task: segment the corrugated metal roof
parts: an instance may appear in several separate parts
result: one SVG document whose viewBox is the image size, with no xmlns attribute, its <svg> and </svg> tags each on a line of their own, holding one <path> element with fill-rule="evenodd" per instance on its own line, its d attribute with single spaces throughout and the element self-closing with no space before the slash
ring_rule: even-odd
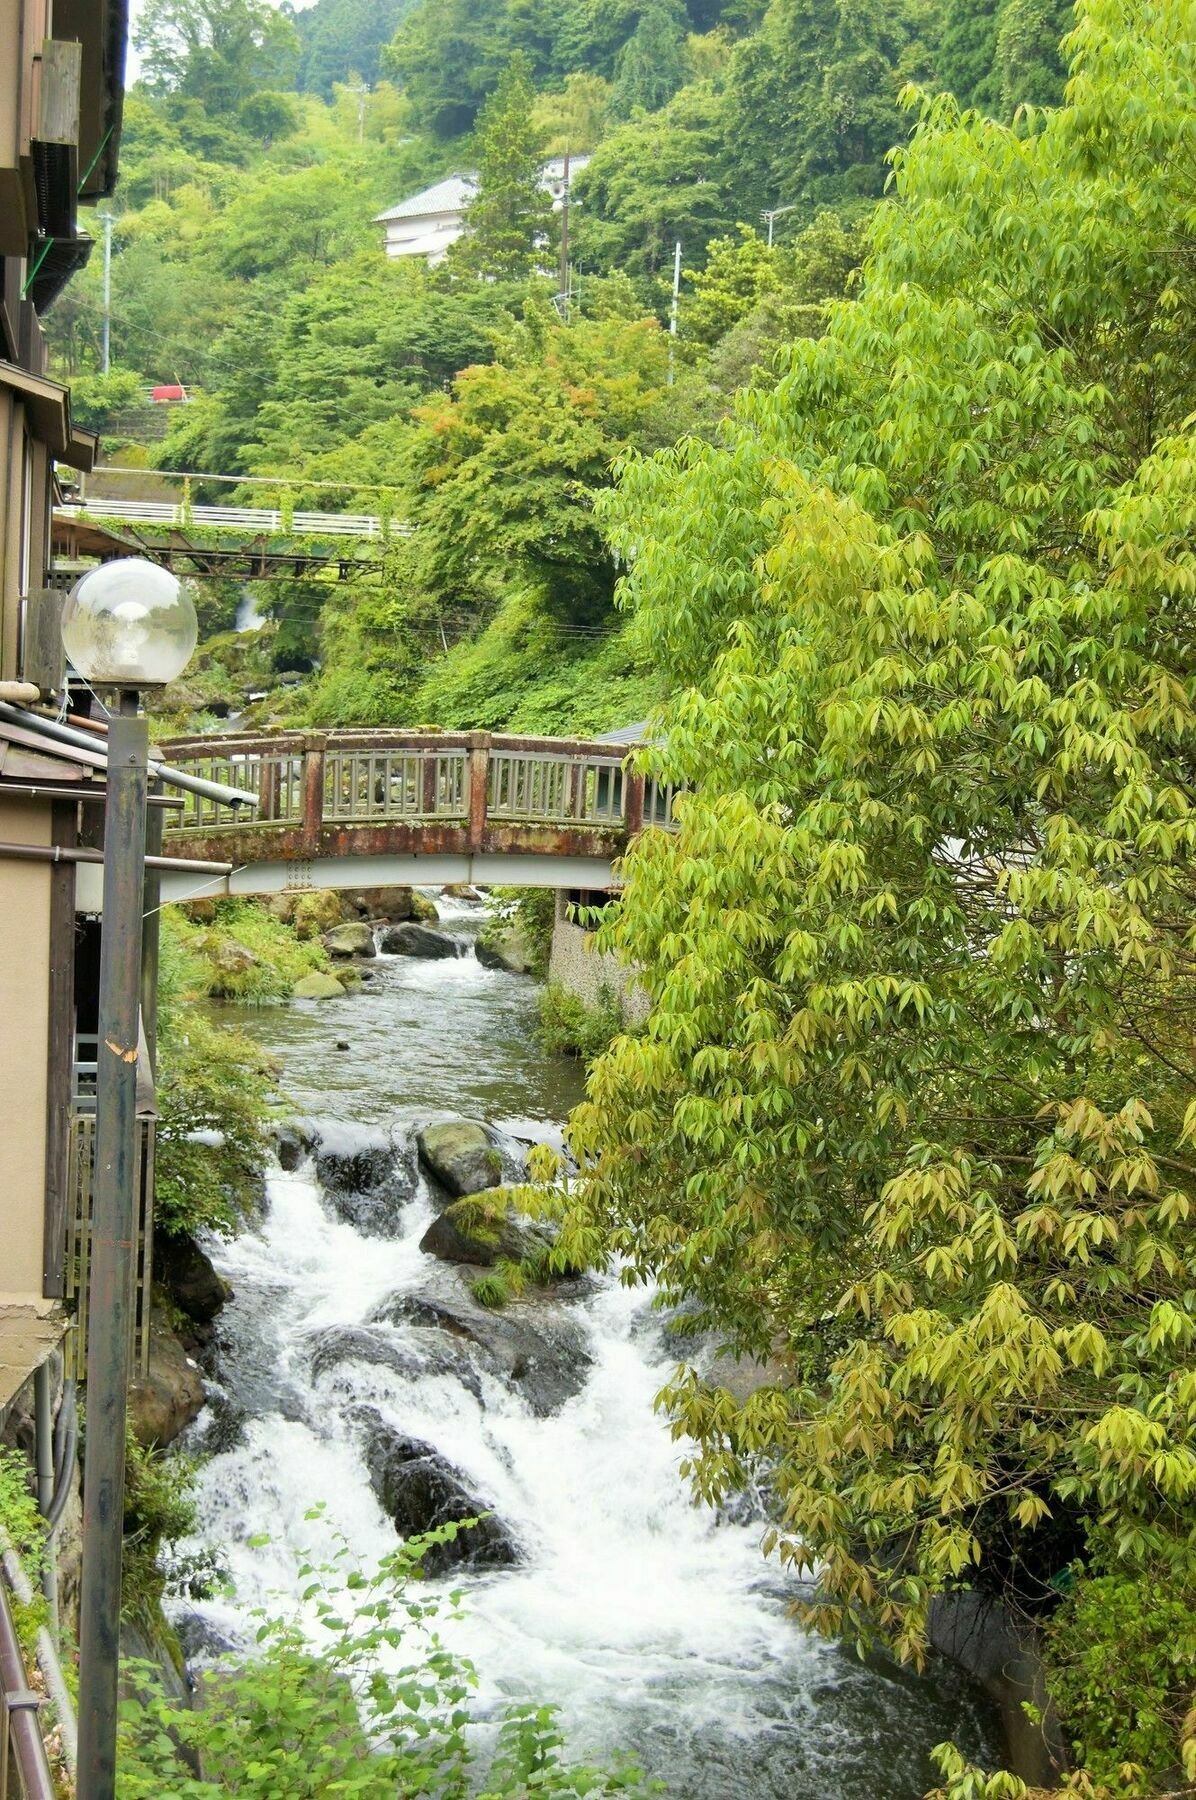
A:
<svg viewBox="0 0 1196 1800">
<path fill-rule="evenodd" d="M 477 180 L 476 170 L 451 176 L 403 201 L 375 217 L 375 223 L 430 216 L 441 213 L 463 212 L 475 196 Z M 565 159 L 558 157 L 547 160 L 541 172 L 541 185 L 563 180 Z M 570 157 L 570 176 L 575 175 L 591 161 L 590 154 L 581 154 Z"/>
<path fill-rule="evenodd" d="M 620 745 L 638 745 L 647 742 L 648 720 L 642 720 L 607 733 L 600 734 L 595 741 L 599 742 Z M 656 743 L 661 740 L 651 740 Z"/>
<path fill-rule="evenodd" d="M 417 218 L 438 214 L 464 211 L 474 196 L 477 175 L 467 174 L 449 177 L 376 216 L 374 223 L 379 223 L 408 218 Z"/>
</svg>

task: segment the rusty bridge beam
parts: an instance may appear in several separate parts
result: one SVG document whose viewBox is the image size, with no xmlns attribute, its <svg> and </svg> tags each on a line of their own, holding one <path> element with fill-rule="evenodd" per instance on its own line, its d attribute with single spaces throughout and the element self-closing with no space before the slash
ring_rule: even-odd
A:
<svg viewBox="0 0 1196 1800">
<path fill-rule="evenodd" d="M 468 787 L 468 849 L 474 853 L 482 852 L 486 833 L 491 739 L 488 734 L 478 733 L 471 736 L 468 753 L 467 771 Z"/>
<path fill-rule="evenodd" d="M 324 814 L 325 764 L 327 741 L 325 737 L 308 737 L 304 739 L 303 800 L 302 836 L 305 855 L 310 858 L 318 855 Z"/>
</svg>

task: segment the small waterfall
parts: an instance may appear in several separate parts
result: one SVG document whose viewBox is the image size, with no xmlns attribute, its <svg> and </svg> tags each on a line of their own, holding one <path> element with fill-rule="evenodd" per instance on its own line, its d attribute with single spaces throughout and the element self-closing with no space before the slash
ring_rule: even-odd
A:
<svg viewBox="0 0 1196 1800">
<path fill-rule="evenodd" d="M 242 634 L 255 633 L 261 630 L 267 622 L 266 617 L 259 611 L 256 590 L 248 586 L 242 589 L 242 597 L 239 603 L 235 623 L 236 632 Z"/>
<path fill-rule="evenodd" d="M 395 1529 L 371 1486 L 363 1418 L 431 1446 L 500 1520 L 520 1550 L 516 1566 L 457 1569 L 445 1584 L 467 1590 L 465 1617 L 444 1624 L 446 1641 L 477 1664 L 487 1706 L 528 1698 L 560 1704 L 574 1755 L 629 1749 L 682 1800 L 913 1800 L 930 1784 L 928 1747 L 950 1736 L 977 1753 L 986 1748 L 987 1712 L 960 1680 L 919 1681 L 886 1665 L 869 1665 L 798 1630 L 787 1609 L 791 1581 L 760 1556 L 760 1525 L 722 1521 L 692 1505 L 676 1471 L 683 1454 L 652 1405 L 675 1360 L 646 1294 L 603 1277 L 498 1313 L 498 1331 L 535 1330 L 565 1349 L 548 1387 L 539 1388 L 484 1345 L 434 1329 L 445 1310 L 472 1304 L 462 1273 L 419 1249 L 437 1203 L 412 1154 L 414 1129 L 439 1116 L 489 1117 L 504 1155 L 528 1138 L 555 1139 L 580 1077 L 542 1055 L 533 1039 L 534 987 L 465 956 L 434 961 L 383 957 L 364 995 L 319 1009 L 287 1008 L 237 1019 L 273 1049 L 325 1146 L 288 1173 L 274 1169 L 263 1220 L 214 1253 L 236 1294 L 222 1321 L 213 1405 L 196 1430 L 209 1454 L 199 1481 L 204 1536 L 218 1544 L 236 1596 L 182 1607 L 185 1638 L 217 1647 L 246 1642 L 251 1608 L 297 1591 L 296 1562 L 344 1533 L 365 1565 L 394 1545 Z M 364 1236 L 320 1178 L 330 1152 L 363 1168 L 388 1144 L 412 1181 L 389 1236 Z M 460 901 L 449 924 L 456 936 L 478 909 Z M 328 1056 L 332 1040 L 349 1037 L 350 1053 Z M 317 1501 L 327 1506 L 319 1522 L 305 1516 Z"/>
</svg>

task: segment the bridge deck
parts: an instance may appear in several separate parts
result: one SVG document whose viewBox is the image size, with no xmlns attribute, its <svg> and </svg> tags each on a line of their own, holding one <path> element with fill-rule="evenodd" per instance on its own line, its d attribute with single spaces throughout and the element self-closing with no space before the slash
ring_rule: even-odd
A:
<svg viewBox="0 0 1196 1800">
<path fill-rule="evenodd" d="M 254 814 L 192 794 L 167 831 L 165 854 L 234 864 L 235 876 L 202 887 L 204 892 L 271 892 L 286 887 L 349 887 L 472 879 L 554 887 L 609 885 L 613 863 L 645 825 L 672 827 L 673 790 L 629 771 L 621 748 L 597 742 L 480 734 L 378 731 L 183 739 L 161 746 L 169 763 L 209 780 L 257 795 Z M 181 876 L 168 878 L 172 897 L 185 885 Z"/>
<path fill-rule="evenodd" d="M 57 510 L 65 518 L 185 527 L 191 525 L 210 529 L 268 534 L 272 536 L 348 537 L 371 540 L 404 534 L 407 528 L 397 522 L 388 522 L 371 515 L 284 510 L 247 507 L 222 507 L 158 501 L 112 499 L 94 496 L 85 504 L 64 502 Z"/>
</svg>

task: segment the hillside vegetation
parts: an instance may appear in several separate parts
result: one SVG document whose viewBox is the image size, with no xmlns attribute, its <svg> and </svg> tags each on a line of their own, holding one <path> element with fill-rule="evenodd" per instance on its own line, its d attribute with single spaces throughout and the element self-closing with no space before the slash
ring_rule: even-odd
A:
<svg viewBox="0 0 1196 1800">
<path fill-rule="evenodd" d="M 718 435 L 736 389 L 771 372 L 784 343 L 823 330 L 825 302 L 846 292 L 886 177 L 886 152 L 911 129 L 899 99 L 905 83 L 949 84 L 1007 117 L 1020 101 L 1058 98 L 1065 6 L 1046 0 L 553 0 L 325 0 L 292 15 L 258 0 L 148 0 L 137 27 L 144 77 L 129 97 L 113 261 L 113 372 L 99 377 L 100 259 L 60 300 L 53 322 L 57 362 L 75 380 L 80 412 L 120 449 L 122 416 L 144 383 L 181 380 L 193 397 L 151 456 L 168 468 L 311 483 L 286 492 L 298 504 L 403 517 L 420 528 L 410 543 L 342 589 L 322 580 L 274 585 L 262 597 L 279 668 L 319 671 L 287 704 L 291 720 L 592 730 L 641 716 L 667 685 L 667 670 L 626 635 L 613 602 L 617 569 L 594 522 L 594 501 L 621 455 Z M 441 269 L 385 260 L 376 213 L 452 171 L 482 169 L 470 235 Z M 534 179 L 546 154 L 593 155 L 574 180 L 568 305 L 558 296 L 558 228 Z M 675 243 L 685 256 L 679 332 L 671 356 L 667 329 Z M 231 675 L 224 655 L 179 700 L 201 708 Z M 192 497 L 278 502 L 283 490 L 199 486 Z M 236 594 L 211 598 L 211 631 L 232 625 Z M 776 210 L 771 251 L 760 213 Z M 261 685 L 260 646 L 247 685 Z"/>
<path fill-rule="evenodd" d="M 680 786 L 679 832 L 642 835 L 601 940 L 640 968 L 652 1015 L 593 1065 L 557 1254 L 564 1267 L 623 1257 L 625 1269 L 778 1378 L 746 1400 L 682 1372 L 665 1397 L 699 1495 L 716 1503 L 762 1483 L 774 1494 L 773 1551 L 824 1573 L 806 1615 L 820 1629 L 922 1659 L 937 1598 L 979 1586 L 1038 1636 L 1075 1769 L 1062 1792 L 1122 1800 L 1196 1792 L 1196 1064 L 1193 1059 L 1196 862 L 1196 434 L 1196 0 L 916 0 L 325 0 L 294 18 L 257 0 L 149 0 L 140 23 L 149 81 L 132 95 L 115 264 L 114 373 L 97 377 L 98 271 L 74 285 L 55 313 L 56 355 L 111 436 L 140 381 L 178 374 L 196 391 L 159 451 L 165 466 L 300 483 L 294 496 L 389 514 L 417 527 L 356 581 L 270 589 L 272 653 L 311 673 L 287 704 L 296 721 L 598 730 L 660 707 L 647 767 Z M 429 181 L 478 170 L 470 230 L 440 268 L 386 263 L 373 215 Z M 557 230 L 536 180 L 545 154 L 593 153 L 574 186 L 568 293 L 558 291 Z M 1014 1777 L 971 1770 L 942 1752 L 947 1800 L 1000 1800 L 1026 1791 Z M 675 243 L 685 264 L 676 337 L 668 330 Z"/>
</svg>

